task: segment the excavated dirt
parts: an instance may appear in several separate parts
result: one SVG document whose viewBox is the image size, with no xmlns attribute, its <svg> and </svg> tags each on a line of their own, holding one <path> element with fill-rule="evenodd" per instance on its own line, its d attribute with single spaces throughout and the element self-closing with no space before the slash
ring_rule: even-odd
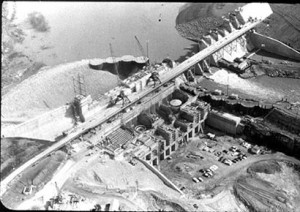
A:
<svg viewBox="0 0 300 212">
<path fill-rule="evenodd" d="M 234 189 L 234 193 L 239 201 L 241 201 L 249 210 L 254 211 L 263 211 L 267 210 L 278 211 L 294 211 L 299 209 L 300 176 L 298 171 L 294 169 L 292 164 L 281 161 L 269 160 L 271 161 L 261 161 L 254 164 L 250 166 L 247 170 L 248 174 L 242 176 L 237 179 L 233 187 Z"/>
<path fill-rule="evenodd" d="M 281 170 L 281 168 L 277 161 L 262 161 L 257 163 L 256 163 L 249 167 L 248 170 L 249 173 L 257 173 L 274 174 L 276 172 L 280 172 Z"/>
<path fill-rule="evenodd" d="M 117 85 L 117 77 L 114 75 L 108 72 L 93 70 L 88 67 L 87 61 L 78 61 L 80 62 L 59 65 L 51 68 L 46 67 L 41 71 L 22 82 L 13 88 L 6 94 L 2 98 L 1 114 L 6 118 L 27 117 L 32 117 L 41 114 L 41 113 L 63 105 L 71 101 L 74 97 L 73 77 L 77 78 L 78 74 L 84 75 L 85 84 L 87 93 L 91 95 L 93 99 L 98 99 L 100 94 L 102 94 L 111 89 Z"/>
<path fill-rule="evenodd" d="M 57 151 L 52 155 L 43 159 L 37 164 L 32 166 L 23 172 L 21 176 L 17 176 L 11 183 L 10 189 L 2 196 L 2 203 L 8 208 L 13 208 L 25 200 L 31 197 L 49 181 L 50 181 L 54 174 L 66 157 L 65 153 L 61 151 Z M 22 193 L 25 185 L 26 187 L 31 185 L 37 186 L 33 190 L 31 195 L 26 196 Z"/>
</svg>

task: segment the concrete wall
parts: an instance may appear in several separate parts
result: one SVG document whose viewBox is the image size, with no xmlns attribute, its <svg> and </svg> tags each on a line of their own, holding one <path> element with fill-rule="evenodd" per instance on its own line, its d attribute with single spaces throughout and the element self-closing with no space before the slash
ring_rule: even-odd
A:
<svg viewBox="0 0 300 212">
<path fill-rule="evenodd" d="M 208 125 L 216 129 L 218 129 L 224 132 L 226 132 L 232 134 L 236 134 L 237 132 L 237 123 L 233 120 L 231 120 L 222 116 L 223 115 L 216 112 L 211 111 L 208 116 L 208 117 L 206 121 L 207 125 Z"/>
<path fill-rule="evenodd" d="M 173 183 L 166 177 L 164 175 L 151 165 L 143 160 L 139 158 L 135 158 L 143 164 L 149 169 L 156 175 L 168 186 L 177 191 L 181 194 L 184 195 L 184 193 Z"/>
<path fill-rule="evenodd" d="M 249 33 L 249 37 L 250 41 L 254 47 L 263 49 L 263 50 L 279 55 L 295 60 L 300 61 L 300 53 L 283 43 L 273 38 L 254 32 L 255 33 Z M 265 47 L 262 48 L 261 45 L 265 43 Z"/>
<path fill-rule="evenodd" d="M 75 125 L 72 116 L 72 109 L 68 104 L 63 106 L 49 112 L 43 114 L 35 118 L 18 125 L 5 128 L 2 130 L 1 135 L 4 135 L 6 137 L 21 137 L 39 139 L 45 140 L 54 141 L 56 137 L 61 135 L 63 131 L 71 129 Z"/>
</svg>

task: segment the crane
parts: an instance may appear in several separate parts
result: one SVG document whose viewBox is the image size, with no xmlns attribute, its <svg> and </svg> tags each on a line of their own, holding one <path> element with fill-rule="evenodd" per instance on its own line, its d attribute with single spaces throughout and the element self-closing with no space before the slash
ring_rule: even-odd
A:
<svg viewBox="0 0 300 212">
<path fill-rule="evenodd" d="M 118 70 L 118 65 L 116 59 L 115 61 L 114 53 L 112 48 L 112 44 L 110 42 L 109 44 L 111 56 L 114 64 L 114 70 L 117 74 L 118 78 L 118 85 L 122 84 L 121 83 L 121 82 Z"/>
<path fill-rule="evenodd" d="M 136 35 L 135 38 L 137 42 L 139 49 L 142 54 L 143 57 L 146 58 L 146 55 L 144 50 L 142 46 L 137 37 Z M 147 62 L 149 65 L 148 51 L 148 41 L 147 44 L 147 54 L 148 62 Z"/>
</svg>

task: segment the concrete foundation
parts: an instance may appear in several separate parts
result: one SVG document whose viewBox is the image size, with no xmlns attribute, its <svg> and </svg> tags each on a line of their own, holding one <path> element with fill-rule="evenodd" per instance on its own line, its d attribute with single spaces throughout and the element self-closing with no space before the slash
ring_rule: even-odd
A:
<svg viewBox="0 0 300 212">
<path fill-rule="evenodd" d="M 217 129 L 221 130 L 221 131 L 235 135 L 239 130 L 238 131 L 238 126 L 240 123 L 240 118 L 232 115 L 227 115 L 227 114 L 215 111 L 211 111 L 208 116 L 206 123 L 210 126 Z"/>
</svg>

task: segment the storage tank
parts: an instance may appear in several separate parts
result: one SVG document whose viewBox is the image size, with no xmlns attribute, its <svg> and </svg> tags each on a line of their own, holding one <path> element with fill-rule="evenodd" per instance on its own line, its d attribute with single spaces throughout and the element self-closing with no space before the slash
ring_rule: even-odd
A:
<svg viewBox="0 0 300 212">
<path fill-rule="evenodd" d="M 170 101 L 170 105 L 173 112 L 175 113 L 179 112 L 180 106 L 182 105 L 182 101 L 178 99 L 174 99 Z"/>
</svg>

